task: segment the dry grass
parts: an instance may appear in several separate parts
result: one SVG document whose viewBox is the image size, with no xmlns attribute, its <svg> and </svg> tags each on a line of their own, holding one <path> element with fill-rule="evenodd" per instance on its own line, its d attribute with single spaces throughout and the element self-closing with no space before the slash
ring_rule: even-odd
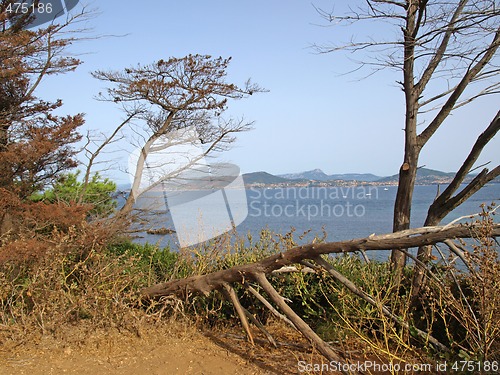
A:
<svg viewBox="0 0 500 375">
<path fill-rule="evenodd" d="M 9 258 L 0 263 L 0 344 L 11 347 L 35 338 L 52 337 L 60 342 L 84 340 L 97 330 L 116 330 L 140 337 L 144 331 L 177 321 L 212 332 L 212 339 L 222 346 L 236 346 L 243 336 L 234 309 L 218 291 L 207 297 L 195 296 L 183 301 L 169 297 L 158 301 L 141 301 L 138 290 L 157 282 L 209 272 L 255 261 L 271 254 L 291 248 L 297 244 L 293 231 L 281 237 L 264 229 L 258 239 L 223 237 L 188 252 L 174 253 L 151 246 L 140 246 L 116 242 L 120 227 L 101 222 L 84 223 L 63 230 L 55 229 L 49 235 L 3 239 L 0 254 L 24 252 L 44 254 L 37 257 L 21 257 L 16 262 Z M 429 332 L 450 348 L 448 359 L 499 360 L 499 291 L 500 270 L 498 256 L 498 244 L 489 238 L 488 229 L 493 221 L 486 211 L 482 218 L 483 230 L 476 234 L 475 244 L 467 254 L 469 271 L 459 270 L 443 252 L 443 259 L 429 268 L 429 277 L 422 311 L 416 313 L 410 309 L 410 291 L 402 287 L 398 294 L 388 294 L 388 290 L 396 290 L 389 264 L 373 262 L 367 264 L 355 256 L 341 256 L 330 259 L 335 268 L 373 298 L 377 304 L 373 306 L 355 296 L 326 273 L 298 273 L 272 276 L 273 285 L 291 305 L 325 340 L 330 342 L 348 358 L 355 360 L 370 358 L 380 363 L 430 363 L 437 359 L 435 350 L 426 342 L 416 338 L 410 327 L 416 326 Z M 313 349 L 290 329 L 276 324 L 268 311 L 242 288 L 237 288 L 242 304 L 272 331 L 278 341 L 285 343 L 280 354 L 289 356 L 295 364 L 298 359 L 321 361 Z M 240 354 L 260 363 L 270 350 L 263 337 L 255 348 L 248 347 Z M 387 307 L 410 326 L 407 330 L 384 315 L 382 305 Z M 301 343 L 294 347 L 286 343 Z"/>
<path fill-rule="evenodd" d="M 50 236 L 34 236 L 30 238 L 19 237 L 12 241 L 5 243 L 0 252 L 11 254 L 8 259 L 0 263 L 0 340 L 3 342 L 33 335 L 57 334 L 60 327 L 65 324 L 71 324 L 83 320 L 91 322 L 94 327 L 116 326 L 133 327 L 139 316 L 140 310 L 130 308 L 137 304 L 137 291 L 141 284 L 142 275 L 127 271 L 132 269 L 136 258 L 123 256 L 109 256 L 105 251 L 108 239 L 113 238 L 112 227 L 99 223 L 88 224 L 84 223 L 79 226 L 70 227 L 67 231 L 53 230 Z M 24 252 L 37 255 L 12 260 L 12 254 Z"/>
<path fill-rule="evenodd" d="M 441 267 L 436 267 L 433 271 L 434 277 L 429 279 L 429 284 L 426 289 L 425 300 L 427 306 L 425 318 L 428 326 L 439 333 L 449 344 L 452 349 L 462 360 L 481 361 L 500 361 L 500 263 L 498 242 L 490 237 L 493 220 L 493 215 L 483 207 L 483 211 L 478 221 L 481 225 L 480 230 L 475 235 L 474 242 L 467 244 L 463 241 L 458 245 L 464 252 L 465 268 L 457 268 L 455 263 L 458 257 L 451 255 L 447 257 L 438 247 L 437 249 L 441 256 Z"/>
</svg>

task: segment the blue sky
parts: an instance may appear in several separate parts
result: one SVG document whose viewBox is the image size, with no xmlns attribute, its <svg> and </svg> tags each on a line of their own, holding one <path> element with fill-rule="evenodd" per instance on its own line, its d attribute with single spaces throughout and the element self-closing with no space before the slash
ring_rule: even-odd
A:
<svg viewBox="0 0 500 375">
<path fill-rule="evenodd" d="M 356 64 L 344 53 L 319 55 L 311 48 L 311 44 L 348 41 L 352 33 L 382 34 L 387 31 L 371 25 L 369 30 L 319 26 L 325 24 L 313 6 L 341 11 L 346 2 L 328 0 L 298 1 L 241 0 L 141 1 L 107 0 L 88 4 L 99 12 L 88 24 L 96 35 L 113 35 L 79 43 L 71 49 L 85 62 L 76 72 L 46 80 L 39 93 L 41 97 L 64 100 L 64 113 L 86 112 L 86 128 L 109 134 L 120 121 L 123 115 L 110 103 L 97 102 L 93 98 L 105 86 L 90 76 L 90 72 L 99 69 L 121 69 L 138 63 L 145 64 L 172 56 L 180 57 L 192 53 L 207 54 L 232 58 L 228 80 L 241 85 L 248 77 L 270 91 L 229 105 L 229 114 L 255 122 L 254 130 L 240 135 L 232 150 L 223 155 L 223 159 L 239 165 L 243 173 L 263 170 L 276 174 L 321 168 L 327 173 L 368 172 L 380 175 L 396 174 L 403 156 L 403 93 L 395 84 L 401 73 L 386 71 L 362 80 L 363 72 L 347 75 L 341 74 L 356 69 Z M 498 97 L 492 97 L 458 110 L 443 126 L 425 148 L 419 164 L 445 171 L 456 170 L 472 145 L 474 139 L 489 123 L 498 109 Z M 120 170 L 126 167 L 126 157 L 120 151 L 105 156 L 117 158 L 121 167 L 115 166 L 110 175 L 119 181 L 128 179 Z M 498 136 L 489 146 L 481 161 L 500 162 L 498 151 L 500 144 Z"/>
</svg>

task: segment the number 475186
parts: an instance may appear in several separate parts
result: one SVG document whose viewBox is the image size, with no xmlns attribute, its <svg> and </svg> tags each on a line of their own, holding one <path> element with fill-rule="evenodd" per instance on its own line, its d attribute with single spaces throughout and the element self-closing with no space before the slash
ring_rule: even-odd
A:
<svg viewBox="0 0 500 375">
<path fill-rule="evenodd" d="M 7 5 L 5 11 L 8 13 L 24 14 L 37 12 L 38 13 L 52 13 L 53 8 L 50 2 L 45 3 L 41 2 L 30 4 L 25 3 L 27 2 L 15 2 Z"/>
<path fill-rule="evenodd" d="M 451 369 L 454 371 L 480 373 L 486 372 L 487 373 L 498 373 L 499 367 L 499 363 L 496 361 L 486 361 L 482 362 L 478 361 L 468 361 L 462 360 L 464 361 L 457 361 L 452 364 Z"/>
</svg>

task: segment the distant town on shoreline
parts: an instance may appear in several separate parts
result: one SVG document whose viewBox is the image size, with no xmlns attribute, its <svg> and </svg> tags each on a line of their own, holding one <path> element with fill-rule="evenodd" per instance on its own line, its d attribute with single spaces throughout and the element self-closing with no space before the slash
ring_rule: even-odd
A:
<svg viewBox="0 0 500 375">
<path fill-rule="evenodd" d="M 321 169 L 314 169 L 314 170 L 297 173 L 274 175 L 264 171 L 246 173 L 242 175 L 244 182 L 245 188 L 284 188 L 288 187 L 292 188 L 309 187 L 341 187 L 364 186 L 398 186 L 398 175 L 383 177 L 368 173 L 325 174 Z M 445 172 L 424 168 L 419 168 L 417 175 L 416 185 L 430 185 L 449 184 L 456 173 L 451 172 Z M 130 183 L 118 184 L 118 191 L 125 194 L 130 188 Z M 477 174 L 471 174 L 465 178 L 464 183 L 469 183 Z M 181 184 L 180 190 L 186 189 L 190 190 L 189 184 Z M 159 185 L 151 191 L 158 189 L 163 191 L 163 185 Z M 489 183 L 500 183 L 500 178 L 497 178 Z M 211 179 L 207 177 L 208 181 Z"/>
<path fill-rule="evenodd" d="M 372 186 L 396 186 L 398 183 L 398 175 L 383 177 L 368 173 L 359 174 L 355 173 L 337 174 L 327 175 L 320 169 L 314 169 L 314 170 L 297 173 L 275 175 L 262 171 L 243 174 L 243 179 L 246 187 L 327 187 L 367 185 Z M 425 168 L 420 168 L 417 173 L 416 185 L 426 185 L 447 184 L 451 182 L 455 174 Z M 470 182 L 476 175 L 471 174 L 464 180 L 464 184 Z M 491 183 L 500 183 L 500 179 L 498 178 Z"/>
</svg>

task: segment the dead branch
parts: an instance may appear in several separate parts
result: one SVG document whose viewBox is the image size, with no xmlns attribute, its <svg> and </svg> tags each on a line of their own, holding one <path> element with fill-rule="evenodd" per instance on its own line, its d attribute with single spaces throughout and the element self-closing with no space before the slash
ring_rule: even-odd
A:
<svg viewBox="0 0 500 375">
<path fill-rule="evenodd" d="M 445 240 L 444 243 L 445 244 L 448 246 L 449 250 L 459 257 L 469 270 L 471 270 L 469 262 L 466 260 L 464 251 L 463 251 L 451 240 Z"/>
<path fill-rule="evenodd" d="M 262 295 L 249 284 L 246 281 L 243 283 L 246 289 L 250 292 L 267 308 L 279 319 L 285 322 L 290 325 L 293 329 L 298 330 L 295 326 L 286 316 L 282 314 L 271 305 Z"/>
<path fill-rule="evenodd" d="M 235 291 L 228 283 L 224 283 L 223 286 L 224 287 L 223 291 L 227 297 L 232 303 L 239 317 L 243 327 L 247 334 L 249 340 L 252 345 L 254 345 L 254 341 L 252 336 L 247 318 L 244 309 L 239 300 Z"/>
<path fill-rule="evenodd" d="M 355 252 L 361 249 L 365 251 L 397 249 L 402 249 L 430 245 L 454 238 L 472 238 L 477 230 L 479 230 L 480 224 L 474 224 L 468 225 L 459 224 L 451 226 L 439 226 L 416 228 L 383 235 L 374 235 L 364 238 L 345 241 L 317 244 L 311 244 L 295 247 L 285 252 L 268 257 L 258 262 L 239 266 L 205 275 L 194 276 L 187 278 L 175 280 L 145 288 L 141 292 L 145 298 L 155 298 L 167 295 L 185 295 L 189 292 L 199 293 L 207 295 L 214 290 L 221 289 L 224 283 L 242 282 L 246 279 L 253 279 L 252 275 L 259 272 L 267 275 L 273 271 L 289 265 L 298 263 L 306 259 L 314 259 L 323 254 L 348 253 Z M 500 236 L 500 224 L 494 224 L 492 230 L 492 236 Z"/>
<path fill-rule="evenodd" d="M 467 157 L 449 185 L 434 201 L 429 208 L 427 216 L 424 225 L 438 225 L 444 217 L 469 198 L 489 182 L 500 175 L 500 166 L 495 167 L 491 172 L 486 167 L 470 182 L 462 189 L 456 193 L 478 159 L 483 149 L 500 130 L 500 111 L 498 111 L 494 118 L 484 132 L 479 135 Z M 412 293 L 415 303 L 425 281 L 424 276 L 425 272 L 418 264 L 412 282 Z M 417 256 L 424 264 L 429 261 L 432 250 L 429 246 L 419 247 Z"/>
<path fill-rule="evenodd" d="M 283 298 L 268 281 L 264 273 L 260 272 L 257 272 L 251 276 L 261 285 L 264 290 L 276 304 L 285 314 L 305 337 L 309 339 L 328 360 L 343 363 L 346 361 L 338 354 L 311 329 L 308 324 L 303 321 L 294 311 L 291 307 L 287 305 Z"/>
<path fill-rule="evenodd" d="M 303 274 L 311 273 L 315 273 L 315 271 L 311 268 L 306 266 L 306 267 L 300 269 L 294 266 L 286 266 L 276 270 L 272 271 L 272 275 L 277 275 L 291 273 L 305 273 Z"/>
<path fill-rule="evenodd" d="M 264 334 L 269 343 L 275 347 L 276 348 L 278 347 L 276 342 L 271 334 L 265 329 L 264 325 L 257 320 L 247 309 L 243 308 L 243 310 L 248 319 Z"/>
<path fill-rule="evenodd" d="M 190 277 L 152 286 L 142 290 L 143 298 L 156 298 L 168 295 L 186 296 L 193 292 L 207 295 L 212 291 L 221 289 L 233 304 L 250 342 L 255 343 L 250 331 L 248 318 L 263 332 L 271 344 L 276 344 L 273 338 L 264 328 L 241 304 L 231 283 L 240 283 L 263 303 L 271 312 L 297 329 L 330 361 L 341 363 L 347 362 L 331 346 L 320 338 L 314 331 L 286 302 L 283 296 L 278 293 L 265 276 L 272 274 L 277 270 L 292 270 L 291 265 L 302 264 L 317 271 L 320 266 L 354 294 L 373 306 L 380 308 L 383 314 L 405 329 L 414 331 L 423 340 L 432 344 L 441 351 L 448 351 L 447 347 L 429 334 L 410 325 L 383 305 L 382 306 L 371 296 L 360 289 L 352 282 L 333 268 L 321 255 L 337 253 L 351 253 L 360 251 L 401 249 L 445 243 L 449 246 L 450 239 L 463 238 L 474 238 L 482 223 L 415 228 L 384 235 L 371 235 L 365 238 L 346 241 L 318 244 L 311 244 L 295 247 L 285 252 L 274 255 L 254 263 L 234 267 L 209 274 Z M 248 284 L 248 279 L 258 283 L 266 293 L 268 297 L 284 314 L 279 313 L 267 300 Z M 493 224 L 491 236 L 500 236 L 500 224 Z M 314 260 L 318 266 L 313 265 L 306 260 Z M 293 268 L 293 272 L 297 272 L 298 268 Z"/>
<path fill-rule="evenodd" d="M 115 139 L 116 135 L 120 132 L 122 128 L 130 122 L 133 118 L 139 114 L 139 110 L 136 112 L 131 113 L 120 125 L 118 125 L 115 129 L 110 136 L 106 137 L 105 138 L 95 151 L 91 151 L 86 147 L 90 145 L 91 141 L 89 134 L 87 137 L 88 141 L 86 146 L 84 148 L 88 161 L 86 166 L 84 178 L 82 191 L 79 198 L 79 204 L 83 201 L 90 179 L 91 172 L 97 158 L 101 153 L 105 147 L 112 143 Z"/>
</svg>

